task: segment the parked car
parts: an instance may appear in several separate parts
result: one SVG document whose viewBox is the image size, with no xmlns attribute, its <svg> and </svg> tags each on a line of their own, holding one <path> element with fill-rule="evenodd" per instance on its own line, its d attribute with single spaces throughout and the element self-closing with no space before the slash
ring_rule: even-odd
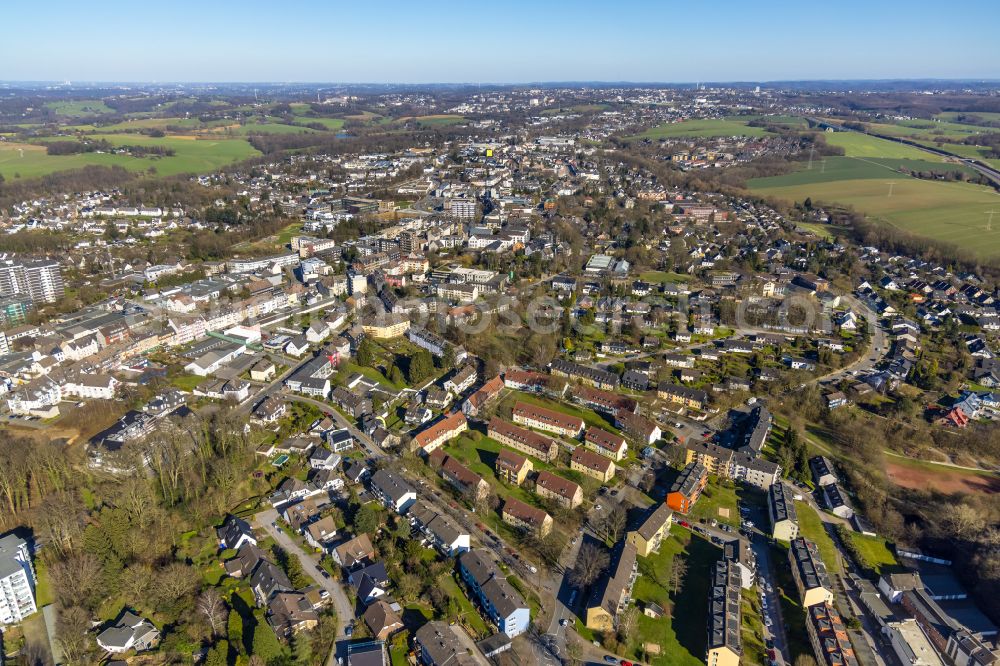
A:
<svg viewBox="0 0 1000 666">
<path fill-rule="evenodd" d="M 603 659 L 606 663 L 614 665 L 619 665 L 619 659 L 612 655 L 605 655 Z"/>
</svg>

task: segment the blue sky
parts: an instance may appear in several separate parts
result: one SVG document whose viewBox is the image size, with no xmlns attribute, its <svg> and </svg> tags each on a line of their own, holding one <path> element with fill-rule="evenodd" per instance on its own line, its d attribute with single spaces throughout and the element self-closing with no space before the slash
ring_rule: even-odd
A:
<svg viewBox="0 0 1000 666">
<path fill-rule="evenodd" d="M 494 2 L 441 0 L 342 2 L 337 1 L 175 0 L 170 2 L 48 0 L 5 4 L 0 45 L 0 80 L 146 81 L 437 82 L 636 81 L 667 82 L 857 78 L 1000 78 L 1000 42 L 994 33 L 1000 22 L 1000 1 L 970 0 L 953 4 L 915 0 L 846 0 L 822 3 L 763 0 L 616 0 L 611 2 L 550 0 Z"/>
</svg>

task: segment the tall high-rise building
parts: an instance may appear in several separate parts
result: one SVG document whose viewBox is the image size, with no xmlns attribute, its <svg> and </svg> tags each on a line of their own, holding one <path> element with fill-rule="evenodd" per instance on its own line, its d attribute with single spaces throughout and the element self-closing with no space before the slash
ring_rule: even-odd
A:
<svg viewBox="0 0 1000 666">
<path fill-rule="evenodd" d="M 60 264 L 56 261 L 44 260 L 24 264 L 24 271 L 29 293 L 34 301 L 49 303 L 55 302 L 62 298 L 65 292 Z"/>
<path fill-rule="evenodd" d="M 34 303 L 50 303 L 58 301 L 65 293 L 63 280 L 59 263 L 53 260 L 42 260 L 23 262 L 12 260 L 7 260 L 0 263 L 0 297 L 29 296 Z"/>
<path fill-rule="evenodd" d="M 0 538 L 0 625 L 5 625 L 18 623 L 37 610 L 35 595 L 35 576 L 27 542 L 11 532 Z"/>
</svg>

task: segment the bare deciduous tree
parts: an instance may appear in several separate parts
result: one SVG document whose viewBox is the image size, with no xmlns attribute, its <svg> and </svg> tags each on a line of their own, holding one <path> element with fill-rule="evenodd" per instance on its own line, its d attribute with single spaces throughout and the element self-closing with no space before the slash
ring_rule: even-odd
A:
<svg viewBox="0 0 1000 666">
<path fill-rule="evenodd" d="M 608 551 L 595 543 L 588 541 L 581 545 L 574 568 L 570 574 L 570 579 L 573 585 L 582 588 L 588 587 L 607 569 L 610 559 Z"/>
<path fill-rule="evenodd" d="M 213 636 L 218 635 L 223 625 L 227 618 L 227 610 L 223 601 L 217 589 L 213 587 L 209 587 L 204 590 L 199 597 L 197 603 L 197 608 L 200 613 L 205 616 L 210 625 Z"/>
</svg>

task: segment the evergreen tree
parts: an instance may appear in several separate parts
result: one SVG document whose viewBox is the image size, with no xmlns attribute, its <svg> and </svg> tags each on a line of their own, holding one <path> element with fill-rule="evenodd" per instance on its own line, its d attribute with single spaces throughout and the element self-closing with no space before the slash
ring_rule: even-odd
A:
<svg viewBox="0 0 1000 666">
<path fill-rule="evenodd" d="M 283 650 L 282 646 L 277 637 L 262 615 L 261 615 L 255 628 L 252 645 L 252 654 L 259 657 L 266 665 L 276 661 L 282 656 Z"/>
</svg>

